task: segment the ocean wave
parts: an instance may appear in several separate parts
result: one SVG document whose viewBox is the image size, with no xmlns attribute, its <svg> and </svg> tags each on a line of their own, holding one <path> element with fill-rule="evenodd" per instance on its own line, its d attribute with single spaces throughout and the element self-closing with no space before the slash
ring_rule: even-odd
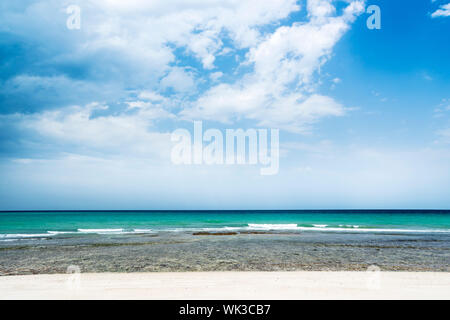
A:
<svg viewBox="0 0 450 320">
<path fill-rule="evenodd" d="M 48 231 L 48 234 L 53 235 L 68 234 L 73 234 L 77 232 L 65 231 Z"/>
<path fill-rule="evenodd" d="M 15 239 L 32 238 L 42 238 L 51 236 L 51 235 L 47 233 L 45 234 L 2 234 L 0 235 L 0 239 Z"/>
<path fill-rule="evenodd" d="M 156 229 L 144 228 L 128 229 L 124 228 L 94 229 L 77 229 L 77 231 L 47 231 L 47 233 L 17 234 L 0 234 L 0 241 L 31 240 L 36 240 L 57 237 L 61 235 L 81 235 L 86 234 L 109 235 L 144 234 L 154 234 L 160 232 L 188 232 L 209 232 L 213 233 L 230 232 L 247 232 L 251 231 L 262 232 L 267 232 L 271 231 L 276 232 L 325 232 L 348 233 L 395 233 L 399 234 L 410 233 L 450 233 L 450 229 L 411 229 L 370 227 L 355 225 L 338 225 L 338 227 L 322 224 L 301 225 L 295 224 L 260 224 L 250 223 L 245 226 L 228 226 L 206 227 L 194 227 L 166 228 Z"/>
<path fill-rule="evenodd" d="M 360 226 L 358 225 L 339 225 L 339 227 L 344 228 L 360 228 Z"/>
<path fill-rule="evenodd" d="M 354 228 L 346 227 L 338 227 L 340 228 L 332 227 L 327 228 L 309 227 L 299 227 L 299 229 L 305 231 L 338 232 L 342 232 L 365 233 L 450 233 L 450 230 L 446 229 L 447 230 L 439 229 L 395 229 L 373 228 L 368 228 L 352 227 Z"/>
<path fill-rule="evenodd" d="M 152 229 L 135 229 L 134 228 L 133 233 L 153 233 L 156 232 Z"/>
<path fill-rule="evenodd" d="M 372 227 L 374 228 L 362 227 L 355 225 L 342 225 L 342 227 L 335 227 L 327 225 L 322 225 L 316 224 L 311 226 L 307 226 L 294 224 L 248 224 L 247 226 L 237 227 L 226 227 L 192 228 L 185 228 L 165 229 L 159 230 L 166 232 L 218 232 L 233 231 L 237 232 L 256 231 L 288 231 L 292 232 L 299 231 L 329 232 L 346 233 L 424 233 L 450 233 L 450 229 L 406 229 L 380 228 Z"/>
<path fill-rule="evenodd" d="M 299 228 L 297 224 L 248 224 L 248 228 L 254 230 L 268 230 L 266 231 L 275 230 L 298 230 Z"/>
<path fill-rule="evenodd" d="M 229 227 L 225 226 L 223 227 L 197 227 L 173 228 L 159 229 L 155 229 L 154 232 L 172 232 L 176 233 L 185 232 L 213 232 L 234 231 L 239 231 L 243 230 L 248 227 Z"/>
<path fill-rule="evenodd" d="M 450 229 L 404 229 L 382 228 L 362 228 L 356 225 L 345 225 L 342 227 L 332 227 L 328 225 L 321 225 L 315 224 L 311 227 L 307 226 L 300 226 L 296 224 L 249 224 L 245 227 L 233 227 L 211 228 L 200 228 L 191 231 L 207 231 L 211 232 L 232 231 L 305 231 L 328 232 L 339 232 L 346 233 L 344 232 L 361 233 L 450 233 Z M 183 231 L 182 229 L 177 231 Z"/>
<path fill-rule="evenodd" d="M 98 234 L 105 233 L 120 233 L 124 231 L 124 229 L 76 229 L 81 233 L 94 233 Z"/>
<path fill-rule="evenodd" d="M 117 228 L 115 229 L 78 229 L 78 233 L 85 234 L 91 234 L 108 235 L 112 235 L 139 234 L 150 233 L 154 233 L 155 231 L 151 229 L 133 229 Z"/>
<path fill-rule="evenodd" d="M 51 238 L 56 237 L 60 235 L 71 235 L 94 234 L 102 235 L 115 234 L 133 234 L 154 233 L 155 231 L 151 229 L 132 229 L 128 230 L 124 229 L 77 229 L 77 231 L 47 231 L 47 233 L 34 233 L 26 234 L 22 233 L 18 234 L 0 234 L 0 241 L 9 241 L 29 239 L 38 238 Z"/>
</svg>

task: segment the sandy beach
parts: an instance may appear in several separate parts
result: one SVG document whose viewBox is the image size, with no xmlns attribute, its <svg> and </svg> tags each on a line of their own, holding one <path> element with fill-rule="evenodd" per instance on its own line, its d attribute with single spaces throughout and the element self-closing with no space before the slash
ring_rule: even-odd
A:
<svg viewBox="0 0 450 320">
<path fill-rule="evenodd" d="M 450 299 L 450 273 L 415 272 L 302 272 L 211 272 L 177 273 L 118 273 L 38 275 L 0 277 L 0 299 L 149 299 L 153 300 L 164 299 L 206 299 L 286 299 L 290 300 L 301 299 Z"/>
</svg>

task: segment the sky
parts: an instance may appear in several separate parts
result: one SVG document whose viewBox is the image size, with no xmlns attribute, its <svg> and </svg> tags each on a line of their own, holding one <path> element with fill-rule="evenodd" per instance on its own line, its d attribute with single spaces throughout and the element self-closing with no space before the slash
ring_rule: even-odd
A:
<svg viewBox="0 0 450 320">
<path fill-rule="evenodd" d="M 241 209 L 335 209 L 421 208 L 450 209 L 450 3 L 446 0 L 391 1 L 387 0 L 131 0 L 23 0 L 0 2 L 0 210 Z M 194 121 L 202 121 L 204 129 L 279 129 L 279 173 L 267 176 L 261 175 L 259 165 L 176 165 L 171 161 L 172 133 L 179 129 L 193 130 Z M 380 8 L 380 29 L 370 29 L 367 22 L 374 13 L 366 11 L 373 4 Z"/>
</svg>

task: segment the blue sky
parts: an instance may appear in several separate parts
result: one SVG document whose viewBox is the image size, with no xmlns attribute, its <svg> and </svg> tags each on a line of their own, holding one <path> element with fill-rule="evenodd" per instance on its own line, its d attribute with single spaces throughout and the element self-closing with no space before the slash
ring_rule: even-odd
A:
<svg viewBox="0 0 450 320">
<path fill-rule="evenodd" d="M 450 5 L 447 0 L 396 1 L 380 0 L 357 1 L 231 0 L 172 0 L 168 1 L 70 0 L 3 1 L 0 6 L 0 210 L 56 209 L 281 209 L 336 208 L 450 208 Z M 256 166 L 175 166 L 170 160 L 171 132 L 180 128 L 191 130 L 195 120 L 202 120 L 205 128 L 280 128 L 280 170 L 276 176 L 261 176 Z M 366 27 L 368 5 L 378 5 L 381 10 L 381 30 L 371 30 Z M 80 29 L 68 29 L 66 8 L 76 4 L 81 10 Z"/>
</svg>

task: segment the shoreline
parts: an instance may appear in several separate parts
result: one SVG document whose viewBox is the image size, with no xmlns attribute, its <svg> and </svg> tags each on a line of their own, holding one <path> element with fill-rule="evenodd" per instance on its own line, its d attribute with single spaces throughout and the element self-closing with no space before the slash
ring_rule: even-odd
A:
<svg viewBox="0 0 450 320">
<path fill-rule="evenodd" d="M 9 243 L 0 246 L 0 275 L 4 276 L 13 275 L 64 274 L 69 266 L 77 265 L 83 273 L 186 272 L 245 272 L 324 271 L 365 271 L 372 266 L 377 266 L 383 271 L 408 272 L 449 272 L 450 245 L 450 236 L 437 234 L 427 235 L 395 235 L 308 233 L 298 234 L 241 234 L 229 236 L 193 235 L 189 233 L 179 233 L 154 235 L 93 235 L 76 238 L 61 236 L 56 239 L 36 241 L 22 241 L 20 245 Z"/>
<path fill-rule="evenodd" d="M 252 299 L 263 300 L 332 299 L 346 300 L 351 299 L 450 299 L 450 272 L 388 272 L 375 270 L 370 272 L 348 271 L 340 272 L 312 271 L 274 272 L 187 272 L 137 273 L 95 273 L 11 276 L 0 277 L 0 300 L 15 299 L 54 299 L 58 300 L 73 299 L 103 299 L 196 300 L 229 299 L 238 300 Z"/>
</svg>

